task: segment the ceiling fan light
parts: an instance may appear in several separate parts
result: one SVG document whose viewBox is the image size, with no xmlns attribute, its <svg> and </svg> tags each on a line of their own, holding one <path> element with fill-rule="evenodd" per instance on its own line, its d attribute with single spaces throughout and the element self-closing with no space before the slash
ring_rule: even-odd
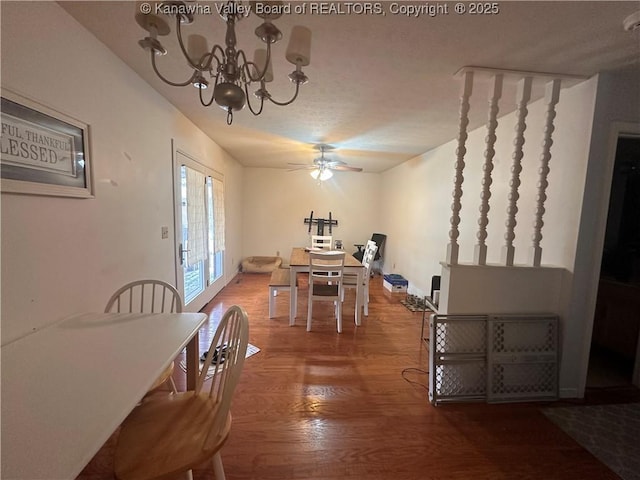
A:
<svg viewBox="0 0 640 480">
<path fill-rule="evenodd" d="M 320 172 L 320 180 L 323 181 L 330 179 L 333 175 L 333 173 L 331 170 L 325 169 Z"/>
<path fill-rule="evenodd" d="M 332 178 L 333 174 L 334 173 L 330 170 L 326 169 L 322 168 L 324 169 L 315 169 L 311 171 L 310 170 L 310 175 L 316 180 L 324 181 L 329 179 Z"/>
</svg>

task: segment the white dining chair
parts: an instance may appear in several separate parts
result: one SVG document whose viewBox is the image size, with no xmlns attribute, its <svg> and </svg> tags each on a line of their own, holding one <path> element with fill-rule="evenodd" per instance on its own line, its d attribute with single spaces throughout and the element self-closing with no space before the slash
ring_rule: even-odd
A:
<svg viewBox="0 0 640 480">
<path fill-rule="evenodd" d="M 333 241 L 333 236 L 316 235 L 312 235 L 311 248 L 317 249 L 330 250 L 332 249 Z"/>
<path fill-rule="evenodd" d="M 377 251 L 377 246 L 374 241 L 368 240 L 361 263 L 363 264 L 364 268 L 362 282 L 362 291 L 363 299 L 364 315 L 368 317 L 369 291 L 369 284 L 373 262 Z M 343 291 L 342 295 L 344 301 L 344 291 L 347 289 L 355 289 L 357 293 L 358 286 L 357 275 L 349 274 L 345 273 L 343 277 Z"/>
<path fill-rule="evenodd" d="M 170 284 L 160 280 L 145 279 L 131 282 L 118 289 L 109 299 L 105 308 L 105 313 L 182 313 L 182 299 L 176 288 Z M 172 363 L 164 370 L 149 389 L 149 393 L 167 382 L 173 393 L 177 393 L 177 388 L 173 379 L 173 374 L 176 362 Z"/>
<path fill-rule="evenodd" d="M 309 279 L 308 300 L 307 331 L 311 331 L 312 318 L 313 312 L 313 302 L 320 301 L 333 302 L 335 307 L 334 311 L 336 319 L 338 333 L 342 333 L 342 284 L 344 268 L 345 252 L 309 252 Z"/>
</svg>

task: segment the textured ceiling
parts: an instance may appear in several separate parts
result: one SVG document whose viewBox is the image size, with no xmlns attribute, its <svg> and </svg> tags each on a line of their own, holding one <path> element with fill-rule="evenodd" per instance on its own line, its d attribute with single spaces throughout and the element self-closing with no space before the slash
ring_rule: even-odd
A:
<svg viewBox="0 0 640 480">
<path fill-rule="evenodd" d="M 274 22 L 286 37 L 274 47 L 274 82 L 268 87 L 276 100 L 289 98 L 294 88 L 286 77 L 295 68 L 283 58 L 292 25 L 303 24 L 312 30 L 311 64 L 303 69 L 311 81 L 302 87 L 298 100 L 286 108 L 268 104 L 261 116 L 255 117 L 246 109 L 235 114 L 232 127 L 225 124 L 226 113 L 217 107 L 201 107 L 194 87 L 170 87 L 156 78 L 146 53 L 136 43 L 147 34 L 134 20 L 135 2 L 61 2 L 64 8 L 152 86 L 243 165 L 287 168 L 287 162 L 311 163 L 316 154 L 311 145 L 322 142 L 337 147 L 330 155 L 369 172 L 380 172 L 453 139 L 458 131 L 459 82 L 453 74 L 467 65 L 591 76 L 599 72 L 640 64 L 640 32 L 624 32 L 622 20 L 640 9 L 639 1 L 613 2 L 572 1 L 536 2 L 512 1 L 498 3 L 500 13 L 488 15 L 455 14 L 453 2 L 394 2 L 399 5 L 439 5 L 441 15 L 408 16 L 392 13 L 392 2 L 382 2 L 382 15 L 328 14 L 286 15 Z M 178 47 L 173 34 L 160 40 L 170 53 L 158 59 L 159 68 L 171 79 L 182 81 L 191 74 L 178 54 Z M 183 33 L 202 33 L 211 44 L 224 42 L 224 23 L 216 13 L 197 17 L 193 25 L 184 27 Z M 252 32 L 261 21 L 253 14 L 238 24 L 238 46 L 250 55 L 261 44 Z M 471 109 L 471 128 L 484 124 L 486 117 L 486 93 L 477 87 L 473 98 L 481 108 Z M 501 107 L 501 115 L 515 108 L 507 87 Z M 321 2 L 284 2 L 310 7 Z M 172 29 L 176 28 L 172 17 L 168 19 Z M 448 14 L 441 13 L 446 4 Z"/>
</svg>

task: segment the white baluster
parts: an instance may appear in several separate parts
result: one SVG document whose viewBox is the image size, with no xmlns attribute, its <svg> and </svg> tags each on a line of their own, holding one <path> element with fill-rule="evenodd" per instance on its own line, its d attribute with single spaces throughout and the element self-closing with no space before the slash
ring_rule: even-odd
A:
<svg viewBox="0 0 640 480">
<path fill-rule="evenodd" d="M 514 151 L 512 155 L 512 159 L 510 187 L 510 192 L 508 196 L 507 218 L 505 225 L 507 229 L 504 235 L 505 243 L 502 249 L 501 261 L 507 266 L 512 266 L 514 262 L 515 250 L 513 243 L 515 237 L 516 215 L 518 211 L 517 202 L 519 195 L 518 191 L 520 184 L 520 175 L 522 168 L 521 163 L 523 155 L 523 146 L 525 142 L 524 133 L 526 129 L 527 105 L 531 97 L 532 77 L 526 77 L 518 82 L 516 102 L 517 100 L 517 122 L 515 126 Z"/>
<path fill-rule="evenodd" d="M 547 83 L 545 91 L 546 114 L 544 131 L 544 135 L 542 143 L 542 152 L 540 157 L 539 178 L 537 186 L 538 190 L 536 198 L 536 203 L 535 220 L 533 225 L 534 231 L 532 238 L 533 243 L 530 250 L 529 261 L 532 266 L 540 266 L 541 262 L 542 250 L 540 243 L 542 238 L 543 216 L 545 212 L 544 204 L 546 200 L 546 189 L 548 186 L 547 178 L 550 171 L 549 164 L 551 158 L 551 154 L 550 150 L 553 143 L 552 136 L 554 129 L 554 120 L 556 115 L 555 106 L 559 100 L 561 81 L 560 79 L 556 79 Z"/>
<path fill-rule="evenodd" d="M 503 77 L 502 73 L 494 76 L 493 90 L 489 94 L 488 120 L 487 125 L 486 148 L 484 153 L 483 176 L 482 180 L 481 203 L 479 208 L 480 214 L 478 221 L 479 228 L 476 235 L 478 242 L 475 246 L 474 255 L 474 263 L 478 265 L 485 265 L 487 254 L 486 238 L 487 238 L 488 213 L 490 209 L 489 200 L 491 196 L 492 172 L 494 167 L 493 163 L 493 159 L 495 155 L 496 129 L 498 125 L 497 116 L 499 109 L 498 102 L 502 95 Z"/>
<path fill-rule="evenodd" d="M 452 215 L 450 220 L 449 243 L 447 247 L 447 253 L 446 260 L 448 264 L 454 265 L 458 263 L 458 258 L 459 246 L 457 241 L 459 234 L 458 224 L 460 223 L 461 199 L 463 193 L 462 186 L 464 180 L 463 171 L 465 166 L 464 157 L 466 153 L 465 143 L 467 139 L 468 113 L 470 108 L 469 99 L 471 95 L 473 86 L 473 71 L 466 71 L 464 74 L 464 80 L 460 100 L 458 144 L 456 151 L 456 155 L 457 159 L 455 165 L 454 188 L 452 194 L 453 198 L 452 209 Z"/>
</svg>

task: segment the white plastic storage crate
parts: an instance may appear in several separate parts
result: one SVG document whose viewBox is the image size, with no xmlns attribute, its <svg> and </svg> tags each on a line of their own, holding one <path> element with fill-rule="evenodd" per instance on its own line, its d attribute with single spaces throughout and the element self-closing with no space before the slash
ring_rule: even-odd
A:
<svg viewBox="0 0 640 480">
<path fill-rule="evenodd" d="M 408 281 L 398 274 L 386 274 L 383 278 L 383 284 L 384 288 L 393 293 L 400 293 L 407 292 L 408 286 Z"/>
</svg>

